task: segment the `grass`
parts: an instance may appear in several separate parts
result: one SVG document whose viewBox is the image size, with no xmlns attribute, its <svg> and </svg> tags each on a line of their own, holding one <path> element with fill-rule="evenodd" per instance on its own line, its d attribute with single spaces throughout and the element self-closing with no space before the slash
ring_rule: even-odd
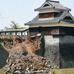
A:
<svg viewBox="0 0 74 74">
<path fill-rule="evenodd" d="M 54 74 L 74 74 L 74 68 L 69 68 L 67 69 L 52 69 L 53 72 L 54 70 Z"/>
<path fill-rule="evenodd" d="M 4 72 L 1 68 L 0 73 L 0 74 L 4 74 Z"/>
<path fill-rule="evenodd" d="M 74 68 L 69 68 L 67 69 L 50 69 L 55 72 L 53 73 L 55 74 L 74 74 Z M 2 70 L 0 70 L 0 74 L 4 74 L 4 71 Z"/>
</svg>

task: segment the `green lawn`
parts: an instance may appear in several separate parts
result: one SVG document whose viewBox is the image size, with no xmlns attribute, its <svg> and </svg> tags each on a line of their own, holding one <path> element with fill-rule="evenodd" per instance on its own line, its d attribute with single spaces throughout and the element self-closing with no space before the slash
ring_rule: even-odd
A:
<svg viewBox="0 0 74 74">
<path fill-rule="evenodd" d="M 0 70 L 0 74 L 4 74 L 4 71 L 2 70 Z"/>
<path fill-rule="evenodd" d="M 74 68 L 70 68 L 66 69 L 52 69 L 54 72 L 54 74 L 74 74 Z"/>
<path fill-rule="evenodd" d="M 69 68 L 67 69 L 50 69 L 55 72 L 53 73 L 55 74 L 74 74 L 74 68 Z M 4 74 L 4 71 L 2 70 L 0 70 L 0 74 Z"/>
</svg>

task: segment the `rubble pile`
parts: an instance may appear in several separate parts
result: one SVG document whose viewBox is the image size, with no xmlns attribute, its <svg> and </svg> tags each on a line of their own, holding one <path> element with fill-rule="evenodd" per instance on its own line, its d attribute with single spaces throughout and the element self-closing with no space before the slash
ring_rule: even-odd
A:
<svg viewBox="0 0 74 74">
<path fill-rule="evenodd" d="M 2 39 L 0 38 L 2 46 L 6 49 L 4 50 L 7 50 L 9 52 L 9 56 L 7 60 L 6 59 L 7 64 L 2 68 L 5 70 L 5 74 L 52 74 L 54 73 L 50 71 L 49 68 L 51 68 L 50 62 L 51 64 L 50 60 L 49 60 L 45 58 L 35 54 L 35 51 L 39 49 L 40 45 L 40 43 L 41 37 L 30 37 L 32 38 L 25 37 L 21 36 L 23 37 L 19 36 L 13 36 L 15 37 Z"/>
<path fill-rule="evenodd" d="M 49 69 L 51 66 L 47 64 L 51 62 L 50 61 L 45 59 L 46 58 L 40 57 L 42 56 L 32 55 L 34 56 L 27 54 L 26 56 L 22 55 L 23 54 L 19 52 L 21 51 L 17 51 L 17 50 L 13 52 L 12 53 L 11 51 L 12 55 L 8 57 L 7 64 L 4 68 L 5 71 L 6 69 L 5 73 L 6 71 L 6 74 L 48 74 L 50 72 Z"/>
</svg>

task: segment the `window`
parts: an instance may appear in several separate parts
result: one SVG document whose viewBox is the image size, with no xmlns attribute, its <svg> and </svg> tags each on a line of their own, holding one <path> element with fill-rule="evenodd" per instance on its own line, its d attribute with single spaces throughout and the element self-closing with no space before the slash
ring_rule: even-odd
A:
<svg viewBox="0 0 74 74">
<path fill-rule="evenodd" d="M 39 18 L 47 18 L 58 17 L 63 13 L 61 12 L 52 12 L 50 13 L 39 13 Z"/>
<path fill-rule="evenodd" d="M 39 18 L 49 18 L 54 17 L 54 13 L 39 13 Z"/>
</svg>

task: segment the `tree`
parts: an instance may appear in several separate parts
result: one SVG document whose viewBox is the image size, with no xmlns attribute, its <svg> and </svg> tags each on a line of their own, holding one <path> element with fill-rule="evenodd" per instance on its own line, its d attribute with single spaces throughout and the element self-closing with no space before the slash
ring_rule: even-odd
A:
<svg viewBox="0 0 74 74">
<path fill-rule="evenodd" d="M 10 29 L 9 27 L 5 27 L 6 30 L 10 30 L 19 29 L 25 29 L 25 27 L 20 27 L 17 22 L 16 24 L 15 21 L 11 21 L 10 27 L 11 25 Z"/>
</svg>

